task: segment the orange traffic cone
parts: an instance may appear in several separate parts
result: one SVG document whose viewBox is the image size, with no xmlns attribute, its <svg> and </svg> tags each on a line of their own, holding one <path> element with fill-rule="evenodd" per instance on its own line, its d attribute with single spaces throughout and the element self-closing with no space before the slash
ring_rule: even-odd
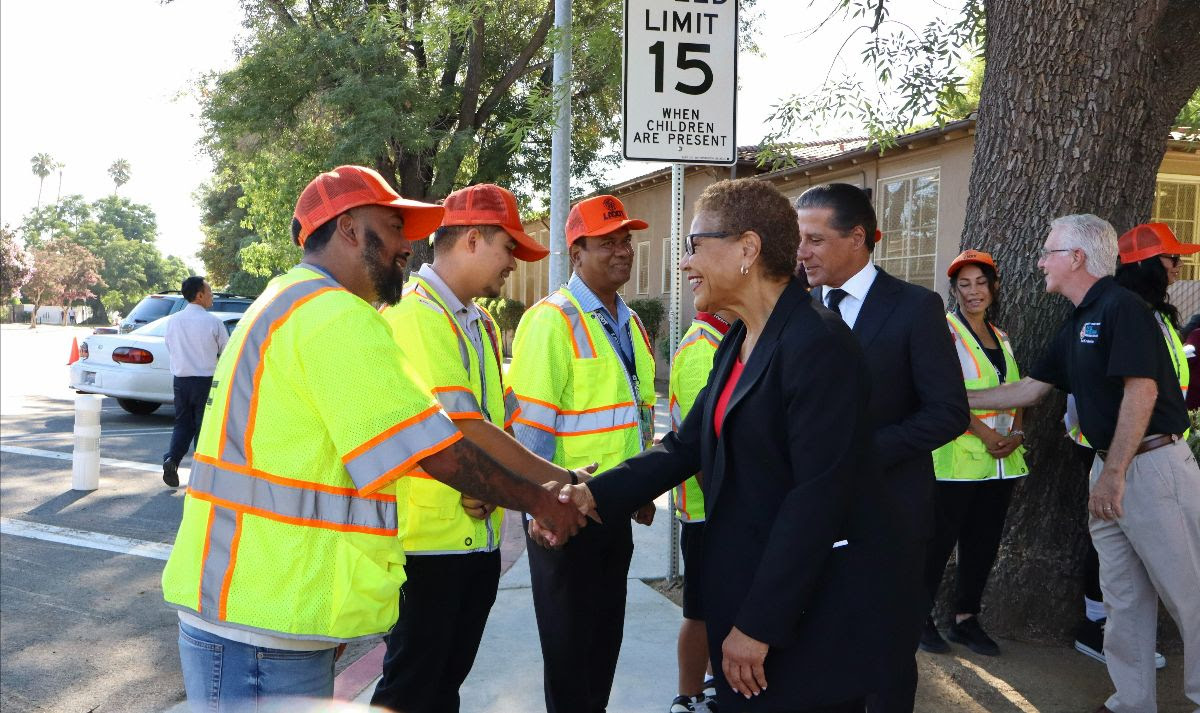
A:
<svg viewBox="0 0 1200 713">
<path fill-rule="evenodd" d="M 80 357 L 77 338 L 73 337 L 69 358 L 67 365 L 70 365 L 78 361 Z"/>
</svg>

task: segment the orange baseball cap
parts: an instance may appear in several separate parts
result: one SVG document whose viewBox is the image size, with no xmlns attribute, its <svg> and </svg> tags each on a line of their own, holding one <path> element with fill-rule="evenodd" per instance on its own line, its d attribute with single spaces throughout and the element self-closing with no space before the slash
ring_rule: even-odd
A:
<svg viewBox="0 0 1200 713">
<path fill-rule="evenodd" d="M 402 211 L 404 220 L 404 236 L 410 240 L 425 238 L 436 229 L 445 210 L 440 206 L 403 198 L 375 171 L 364 166 L 346 165 L 318 175 L 304 188 L 297 202 L 294 215 L 302 227 L 294 242 L 302 247 L 309 235 L 323 224 L 352 208 L 367 205 L 377 205 L 396 208 Z"/>
<path fill-rule="evenodd" d="M 629 218 L 621 201 L 612 195 L 601 195 L 581 201 L 571 208 L 566 225 L 566 239 L 568 247 L 582 237 L 605 235 L 620 229 L 641 230 L 648 228 L 648 223 L 642 220 Z"/>
<path fill-rule="evenodd" d="M 517 245 L 513 252 L 515 258 L 529 262 L 540 260 L 549 254 L 549 248 L 542 245 L 524 231 L 515 197 L 510 191 L 492 184 L 480 184 L 467 187 L 451 193 L 443 202 L 445 213 L 441 221 L 441 226 L 497 225 L 513 238 Z"/>
<path fill-rule="evenodd" d="M 960 269 L 964 266 L 970 264 L 987 265 L 996 271 L 996 265 L 991 255 L 986 252 L 968 249 L 956 257 L 950 265 L 947 271 L 947 276 L 952 277 Z"/>
<path fill-rule="evenodd" d="M 1128 264 L 1141 261 L 1159 255 L 1185 255 L 1200 252 L 1200 245 L 1180 243 L 1166 223 L 1155 222 L 1138 225 L 1121 236 L 1118 241 L 1118 248 L 1121 263 Z"/>
</svg>

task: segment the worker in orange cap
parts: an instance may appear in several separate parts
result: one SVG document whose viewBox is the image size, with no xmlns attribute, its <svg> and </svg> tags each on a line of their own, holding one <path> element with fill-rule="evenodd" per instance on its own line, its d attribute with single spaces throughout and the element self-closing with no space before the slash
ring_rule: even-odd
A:
<svg viewBox="0 0 1200 713">
<path fill-rule="evenodd" d="M 515 336 L 513 360 L 508 375 L 521 409 L 513 428 L 519 440 L 537 454 L 569 469 L 597 463 L 600 472 L 644 450 L 653 440 L 654 352 L 645 329 L 617 292 L 630 280 L 634 255 L 631 231 L 648 228 L 648 223 L 628 216 L 619 198 L 603 194 L 577 203 L 568 215 L 566 234 L 573 274 L 568 284 L 531 307 L 522 319 Z M 633 549 L 630 521 L 589 525 L 574 541 L 559 551 L 538 546 L 538 527 L 531 523 L 529 555 L 533 596 L 543 655 L 547 713 L 593 713 L 606 709 L 622 639 L 627 576 Z M 655 508 L 652 502 L 636 513 L 637 522 L 651 524 Z"/>
<path fill-rule="evenodd" d="M 412 240 L 424 238 L 439 225 L 443 208 L 401 198 L 374 170 L 345 165 L 315 178 L 301 194 L 294 215 L 292 237 L 305 250 L 302 263 L 272 281 L 246 313 L 218 362 L 183 509 L 182 522 L 162 578 L 164 598 L 179 611 L 179 645 L 185 689 L 193 709 L 253 710 L 284 697 L 328 698 L 333 692 L 333 662 L 345 642 L 377 639 L 395 623 L 405 558 L 399 535 L 407 504 L 396 499 L 395 481 L 415 468 L 487 501 L 531 511 L 561 541 L 578 529 L 583 520 L 546 489 L 511 472 L 466 439 L 399 353 L 386 322 L 370 303 L 399 300 Z"/>
<path fill-rule="evenodd" d="M 492 316 L 473 301 L 480 297 L 497 297 L 517 260 L 532 262 L 544 258 L 550 251 L 524 232 L 514 196 L 504 188 L 484 183 L 453 192 L 444 201 L 445 214 L 433 240 L 434 258 L 416 272 L 401 301 L 382 312 L 405 359 L 432 391 L 464 436 L 509 469 L 537 482 L 571 482 L 566 470 L 536 456 L 505 432 L 519 412 L 514 394 L 504 384 L 501 335 Z M 417 467 L 397 482 L 397 499 L 408 504 L 408 529 L 403 535 L 407 574 L 399 619 L 388 636 L 382 675 L 371 704 L 407 713 L 456 713 L 459 709 L 459 689 L 472 667 L 498 587 L 503 510 L 436 480 Z"/>
</svg>

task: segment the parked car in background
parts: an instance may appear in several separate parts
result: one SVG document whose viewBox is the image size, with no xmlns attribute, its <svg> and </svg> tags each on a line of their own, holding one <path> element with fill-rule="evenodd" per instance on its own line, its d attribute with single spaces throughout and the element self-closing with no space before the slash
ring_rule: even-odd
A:
<svg viewBox="0 0 1200 713">
<path fill-rule="evenodd" d="M 81 393 L 92 393 L 114 397 L 122 408 L 130 413 L 142 415 L 153 413 L 163 404 L 174 403 L 173 380 L 170 368 L 170 359 L 164 338 L 169 317 L 162 317 L 127 334 L 92 334 L 79 343 L 79 359 L 70 366 L 70 387 Z M 242 316 L 240 312 L 214 312 L 214 316 L 220 318 L 231 334 Z"/>
<path fill-rule="evenodd" d="M 127 333 L 161 318 L 181 311 L 187 304 L 180 291 L 167 291 L 144 297 L 120 323 L 119 332 Z M 208 310 L 212 312 L 244 313 L 255 298 L 220 292 L 214 292 L 213 306 Z"/>
</svg>

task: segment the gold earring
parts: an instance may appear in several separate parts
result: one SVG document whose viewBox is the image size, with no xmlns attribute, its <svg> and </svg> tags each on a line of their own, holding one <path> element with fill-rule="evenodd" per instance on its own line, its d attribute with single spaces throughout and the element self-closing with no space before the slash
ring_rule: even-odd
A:
<svg viewBox="0 0 1200 713">
<path fill-rule="evenodd" d="M 747 265 L 743 262 L 740 269 L 740 273 L 743 275 L 748 275 L 749 270 Z"/>
</svg>

